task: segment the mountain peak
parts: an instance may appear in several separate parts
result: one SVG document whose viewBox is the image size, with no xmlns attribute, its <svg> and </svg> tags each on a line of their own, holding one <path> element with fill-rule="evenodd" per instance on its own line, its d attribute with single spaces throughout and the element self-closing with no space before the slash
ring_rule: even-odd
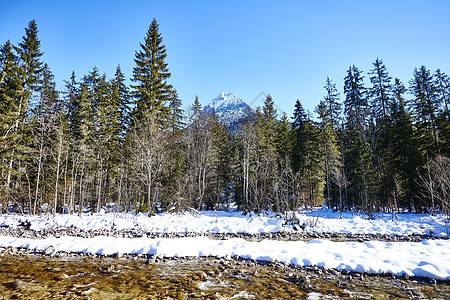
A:
<svg viewBox="0 0 450 300">
<path fill-rule="evenodd" d="M 208 106 L 216 109 L 216 111 L 218 107 L 232 105 L 238 105 L 244 103 L 243 100 L 239 99 L 235 94 L 231 93 L 228 93 L 222 92 L 215 98 L 214 98 Z"/>
<path fill-rule="evenodd" d="M 230 128 L 240 123 L 247 118 L 252 114 L 252 110 L 242 99 L 238 98 L 235 94 L 231 93 L 221 92 L 217 97 L 212 100 L 209 104 L 204 107 L 204 111 L 207 111 L 211 113 L 215 113 L 221 123 L 226 126 Z"/>
</svg>

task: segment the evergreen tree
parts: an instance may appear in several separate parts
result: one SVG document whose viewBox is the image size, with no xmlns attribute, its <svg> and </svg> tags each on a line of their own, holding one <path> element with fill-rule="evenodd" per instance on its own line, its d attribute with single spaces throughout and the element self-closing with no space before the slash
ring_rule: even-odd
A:
<svg viewBox="0 0 450 300">
<path fill-rule="evenodd" d="M 391 126 L 389 118 L 391 105 L 391 79 L 383 62 L 379 58 L 373 63 L 374 67 L 369 73 L 372 86 L 369 89 L 368 95 L 370 99 L 371 108 L 370 115 L 369 137 L 371 150 L 372 162 L 376 171 L 377 203 L 378 209 L 381 207 L 385 208 L 389 207 L 393 211 L 397 210 L 397 194 L 396 190 L 397 184 L 392 168 L 392 163 L 391 146 L 392 140 L 390 136 L 391 131 L 389 127 Z"/>
<path fill-rule="evenodd" d="M 286 158 L 290 158 L 292 151 L 292 138 L 291 125 L 287 115 L 284 111 L 280 121 L 276 123 L 275 140 L 275 144 L 279 160 L 285 160 Z"/>
<path fill-rule="evenodd" d="M 182 102 L 179 98 L 177 91 L 174 89 L 169 103 L 170 115 L 169 119 L 170 127 L 172 133 L 179 133 L 183 128 L 185 124 L 183 122 L 183 109 L 181 108 L 182 104 Z"/>
<path fill-rule="evenodd" d="M 168 84 L 167 81 L 171 75 L 168 69 L 168 65 L 165 61 L 167 55 L 165 47 L 162 43 L 162 36 L 159 32 L 159 25 L 154 18 L 150 25 L 143 44 L 140 44 L 141 49 L 135 53 L 135 61 L 136 65 L 133 69 L 133 76 L 132 81 L 137 84 L 132 85 L 136 106 L 133 112 L 133 117 L 138 120 L 148 115 L 154 117 L 162 114 L 166 114 L 168 110 L 165 104 L 171 98 L 173 91 L 172 85 Z M 158 122 L 162 122 L 161 117 Z"/>
<path fill-rule="evenodd" d="M 439 135 L 441 142 L 441 153 L 449 158 L 450 154 L 450 112 L 448 108 L 450 100 L 450 81 L 449 77 L 438 69 L 435 74 L 435 84 L 440 110 L 437 121 L 437 127 Z"/>
<path fill-rule="evenodd" d="M 316 108 L 316 112 L 319 116 L 320 140 L 322 159 L 324 163 L 325 187 L 325 195 L 327 204 L 331 207 L 337 207 L 338 203 L 340 204 L 342 199 L 342 193 L 339 193 L 339 186 L 337 181 L 341 171 L 340 161 L 341 155 L 338 147 L 337 134 L 338 122 L 340 118 L 340 104 L 338 101 L 339 97 L 335 86 L 327 76 L 325 88 L 326 92 L 326 95 Z"/>
<path fill-rule="evenodd" d="M 22 95 L 24 83 L 22 79 L 19 75 L 20 71 L 20 67 L 18 58 L 13 51 L 13 46 L 8 40 L 0 49 L 0 102 L 0 169 L 1 179 L 0 202 L 4 210 L 10 198 L 6 196 L 10 193 L 11 182 L 11 178 L 15 171 L 13 167 L 13 162 L 19 158 L 17 148 L 20 148 L 19 142 L 22 135 L 16 130 L 17 121 L 21 119 L 20 113 L 20 99 Z"/>
<path fill-rule="evenodd" d="M 110 82 L 111 94 L 112 100 L 118 113 L 117 120 L 120 125 L 120 130 L 118 135 L 120 139 L 124 139 L 127 130 L 130 124 L 129 116 L 130 110 L 130 94 L 128 86 L 125 83 L 125 76 L 122 71 L 119 64 L 116 69 L 115 76 Z"/>
<path fill-rule="evenodd" d="M 275 151 L 275 136 L 277 111 L 274 107 L 274 102 L 271 96 L 269 94 L 264 101 L 264 105 L 262 109 L 262 113 L 259 118 L 258 123 L 260 132 L 261 140 L 261 144 L 265 152 L 266 150 L 271 152 L 266 154 L 270 155 L 274 155 L 273 151 Z"/>
<path fill-rule="evenodd" d="M 349 183 L 347 194 L 347 201 L 351 201 L 351 206 L 357 206 L 367 212 L 371 217 L 374 207 L 374 192 L 373 167 L 371 163 L 369 150 L 370 148 L 366 136 L 368 106 L 365 89 L 363 85 L 363 77 L 360 70 L 356 67 L 352 65 L 349 69 L 345 78 L 344 92 L 346 96 L 344 103 L 344 109 L 346 121 L 345 128 L 346 132 L 344 149 L 345 173 Z"/>
<path fill-rule="evenodd" d="M 391 78 L 388 74 L 386 67 L 383 63 L 381 59 L 377 58 L 375 62 L 373 63 L 374 67 L 369 73 L 369 75 L 373 75 L 369 78 L 373 86 L 369 90 L 369 95 L 374 115 L 378 118 L 385 118 L 389 115 L 390 100 Z"/>
<path fill-rule="evenodd" d="M 410 80 L 410 89 L 411 93 L 414 97 L 412 103 L 412 107 L 417 124 L 423 154 L 426 159 L 430 159 L 440 152 L 440 140 L 437 129 L 438 125 L 437 123 L 439 108 L 439 100 L 434 80 L 429 70 L 428 71 L 424 65 L 419 69 L 415 69 L 413 74 L 415 79 Z"/>
<path fill-rule="evenodd" d="M 43 54 L 40 49 L 40 41 L 37 36 L 38 32 L 36 21 L 32 19 L 29 23 L 27 28 L 25 28 L 26 35 L 22 38 L 22 42 L 15 48 L 19 56 L 21 61 L 24 81 L 25 86 L 25 90 L 29 93 L 38 89 L 40 82 L 40 73 L 42 69 L 42 63 L 40 59 Z"/>
<path fill-rule="evenodd" d="M 147 209 L 151 214 L 155 211 L 157 203 L 161 203 L 164 199 L 164 189 L 163 184 L 166 179 L 167 148 L 171 145 L 168 140 L 170 109 L 167 105 L 174 95 L 174 89 L 168 82 L 171 75 L 168 69 L 168 65 L 165 61 L 167 55 L 165 47 L 162 41 L 162 36 L 159 32 L 159 26 L 154 18 L 148 30 L 143 44 L 140 44 L 140 50 L 135 53 L 135 60 L 136 65 L 133 69 L 133 76 L 132 80 L 135 84 L 131 86 L 135 102 L 135 106 L 131 114 L 132 118 L 132 125 L 129 145 L 136 163 L 133 167 L 133 171 L 139 178 L 137 180 L 139 192 L 137 196 L 138 202 L 142 209 Z M 141 205 L 145 203 L 147 207 Z"/>
<path fill-rule="evenodd" d="M 68 109 L 68 115 L 69 131 L 70 129 L 72 139 L 76 140 L 80 140 L 81 136 L 80 125 L 81 125 L 80 114 L 81 110 L 80 105 L 80 89 L 79 84 L 76 80 L 76 76 L 74 70 L 71 75 L 70 80 L 65 80 L 65 96 Z"/>
<path fill-rule="evenodd" d="M 13 183 L 13 180 L 19 194 L 13 198 L 22 202 L 22 210 L 25 206 L 25 201 L 26 189 L 21 180 L 23 175 L 27 171 L 26 167 L 19 167 L 32 149 L 28 146 L 31 138 L 30 133 L 26 127 L 26 119 L 28 115 L 29 105 L 33 92 L 37 92 L 40 84 L 40 76 L 42 69 L 40 42 L 37 36 L 38 32 L 36 21 L 32 19 L 25 30 L 25 35 L 20 43 L 14 49 L 17 53 L 17 60 L 12 58 L 10 54 L 11 50 L 7 44 L 4 50 L 11 66 L 18 64 L 19 68 L 14 67 L 15 74 L 10 74 L 14 77 L 13 81 L 21 84 L 15 92 L 16 96 L 12 99 L 14 110 L 14 119 L 11 130 L 12 134 L 15 138 L 12 147 L 7 163 L 6 188 L 9 189 Z"/>
<path fill-rule="evenodd" d="M 320 120 L 321 120 L 319 125 L 321 129 L 324 150 L 325 176 L 325 190 L 327 203 L 332 202 L 332 205 L 337 205 L 339 200 L 340 209 L 342 213 L 343 205 L 342 191 L 343 185 L 342 162 L 341 163 L 342 154 L 338 146 L 338 131 L 341 120 L 341 113 L 342 109 L 339 100 L 339 94 L 335 84 L 327 77 L 325 86 L 326 94 L 323 101 L 323 104 L 319 103 L 317 110 Z"/>
<path fill-rule="evenodd" d="M 19 110 L 19 98 L 20 100 L 23 85 L 23 81 L 19 76 L 19 70 L 20 68 L 18 58 L 14 53 L 12 44 L 8 40 L 0 49 L 0 65 L 1 69 L 0 78 L 0 132 L 0 138 L 11 140 L 14 133 L 14 127 L 18 118 L 17 113 Z M 5 142 L 0 144 L 5 145 Z"/>
<path fill-rule="evenodd" d="M 439 105 L 446 114 L 449 114 L 449 110 L 448 106 L 450 105 L 450 80 L 447 74 L 446 74 L 439 69 L 437 69 L 435 73 L 435 84 L 438 100 L 439 98 L 440 105 Z"/>
<path fill-rule="evenodd" d="M 32 117 L 28 126 L 32 133 L 32 146 L 34 151 L 30 154 L 32 163 L 30 169 L 33 181 L 29 180 L 30 183 L 34 183 L 34 188 L 30 187 L 34 192 L 33 205 L 29 202 L 30 211 L 35 215 L 36 209 L 46 202 L 49 210 L 55 209 L 56 203 L 52 206 L 50 204 L 52 199 L 51 191 L 46 191 L 46 186 L 54 186 L 54 180 L 52 172 L 54 165 L 53 159 L 50 155 L 56 142 L 56 136 L 57 116 L 60 108 L 59 93 L 56 89 L 56 85 L 54 81 L 54 77 L 47 64 L 44 64 L 40 80 L 41 84 L 39 92 L 39 102 L 37 106 L 33 111 Z"/>
<path fill-rule="evenodd" d="M 166 193 L 165 197 L 168 203 L 167 207 L 173 207 L 178 201 L 177 197 L 181 198 L 185 197 L 185 191 L 184 191 L 181 183 L 186 166 L 185 149 L 183 141 L 184 132 L 183 131 L 185 124 L 183 120 L 183 114 L 182 103 L 178 96 L 178 92 L 174 89 L 169 105 L 170 112 L 169 119 L 169 129 L 170 131 L 168 145 L 168 162 L 165 185 L 166 187 Z M 179 205 L 180 207 L 184 205 Z"/>
<path fill-rule="evenodd" d="M 325 87 L 326 92 L 326 96 L 324 97 L 324 101 L 326 106 L 325 108 L 326 114 L 333 131 L 336 131 L 339 126 L 341 118 L 341 113 L 342 109 L 339 100 L 339 94 L 336 87 L 336 84 L 333 83 L 329 77 L 327 77 Z"/>
<path fill-rule="evenodd" d="M 346 116 L 347 126 L 348 130 L 356 130 L 362 136 L 366 127 L 366 120 L 367 116 L 368 104 L 366 96 L 366 91 L 363 85 L 363 80 L 364 76 L 361 75 L 362 72 L 356 67 L 353 65 L 347 72 L 347 76 L 345 77 L 344 92 L 346 96 L 344 102 L 345 111 L 344 112 Z"/>
<path fill-rule="evenodd" d="M 416 133 L 410 113 L 406 110 L 406 101 L 404 97 L 406 89 L 402 82 L 396 77 L 393 86 L 393 96 L 391 121 L 390 134 L 392 145 L 391 156 L 393 163 L 390 167 L 394 169 L 399 188 L 398 192 L 398 206 L 405 207 L 411 210 L 414 206 L 417 210 L 421 210 L 419 202 L 415 202 L 418 191 L 418 175 L 417 171 L 421 164 L 421 161 Z"/>
<path fill-rule="evenodd" d="M 202 113 L 202 107 L 199 101 L 199 98 L 196 94 L 194 102 L 190 108 L 190 109 L 192 113 L 191 116 L 195 119 L 193 120 L 200 118 Z"/>
<path fill-rule="evenodd" d="M 292 160 L 292 167 L 295 173 L 299 171 L 303 168 L 305 163 L 304 160 L 304 155 L 306 154 L 305 150 L 305 146 L 306 142 L 305 141 L 306 135 L 305 130 L 307 117 L 304 109 L 300 101 L 297 99 L 295 106 L 292 125 L 293 127 L 294 143 L 293 147 Z"/>
</svg>

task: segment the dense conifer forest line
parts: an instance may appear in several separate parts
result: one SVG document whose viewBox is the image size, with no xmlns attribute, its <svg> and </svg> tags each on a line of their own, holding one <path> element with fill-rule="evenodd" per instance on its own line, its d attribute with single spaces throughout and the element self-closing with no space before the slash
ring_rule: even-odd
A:
<svg viewBox="0 0 450 300">
<path fill-rule="evenodd" d="M 81 213 L 82 208 L 98 211 L 108 203 L 115 203 L 117 209 L 150 212 L 228 208 L 231 201 L 244 211 L 272 210 L 279 212 L 325 204 L 337 210 L 356 210 L 364 212 L 371 218 L 377 211 L 450 212 L 450 124 L 449 119 L 450 79 L 442 70 L 430 71 L 424 66 L 415 68 L 408 84 L 391 77 L 382 60 L 377 58 L 369 72 L 365 73 L 354 65 L 349 68 L 343 82 L 343 94 L 339 95 L 335 84 L 329 77 L 324 80 L 325 89 L 316 93 L 324 97 L 316 106 L 317 119 L 306 113 L 298 99 L 293 116 L 278 115 L 272 98 L 268 95 L 263 106 L 256 109 L 255 115 L 232 133 L 219 123 L 215 114 L 204 114 L 198 98 L 184 112 L 175 87 L 171 85 L 165 47 L 156 19 L 151 23 L 144 41 L 136 52 L 131 85 L 127 85 L 125 76 L 118 65 L 115 76 L 108 78 L 96 68 L 81 77 L 74 74 L 66 80 L 64 91 L 58 91 L 50 68 L 42 60 L 37 24 L 34 20 L 29 23 L 21 42 L 15 46 L 7 40 L 0 48 L 0 199 L 2 213 L 11 210 L 24 213 Z M 363 76 L 368 76 L 370 84 L 364 85 Z"/>
</svg>

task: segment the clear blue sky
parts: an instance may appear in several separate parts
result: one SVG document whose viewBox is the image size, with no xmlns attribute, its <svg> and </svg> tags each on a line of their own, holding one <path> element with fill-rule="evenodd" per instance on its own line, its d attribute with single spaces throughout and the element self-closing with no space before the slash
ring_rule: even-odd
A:
<svg viewBox="0 0 450 300">
<path fill-rule="evenodd" d="M 127 77 L 132 75 L 134 54 L 142 42 L 153 18 L 157 18 L 168 55 L 167 59 L 172 76 L 171 82 L 177 89 L 184 105 L 192 104 L 196 93 L 204 106 L 222 91 L 234 93 L 249 104 L 261 93 L 270 93 L 279 109 L 291 115 L 296 98 L 300 99 L 311 112 L 325 93 L 323 88 L 327 75 L 336 83 L 342 99 L 343 79 L 350 64 L 354 64 L 363 70 L 368 82 L 367 72 L 372 68 L 372 62 L 378 57 L 384 61 L 391 76 L 399 78 L 407 85 L 414 68 L 423 65 L 434 71 L 438 68 L 450 74 L 450 1 L 392 1 L 163 1 L 14 1 L 0 0 L 0 44 L 9 39 L 14 43 L 19 42 L 29 21 L 36 18 L 45 61 L 53 71 L 60 89 L 73 70 L 79 78 L 97 66 L 101 73 L 113 76 L 116 66 L 120 64 Z M 262 97 L 252 105 L 262 105 Z"/>
</svg>

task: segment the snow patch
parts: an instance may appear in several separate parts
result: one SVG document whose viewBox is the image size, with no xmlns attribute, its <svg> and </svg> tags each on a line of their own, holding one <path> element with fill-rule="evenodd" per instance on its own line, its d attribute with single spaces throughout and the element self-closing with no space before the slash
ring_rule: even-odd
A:
<svg viewBox="0 0 450 300">
<path fill-rule="evenodd" d="M 59 238 L 35 239 L 0 236 L 0 247 L 12 246 L 43 251 L 52 245 L 55 251 L 78 252 L 107 255 L 118 253 L 143 254 L 149 254 L 164 257 L 197 257 L 206 256 L 225 257 L 238 256 L 249 259 L 264 261 L 277 261 L 301 266 L 312 265 L 340 270 L 378 274 L 379 273 L 388 273 L 396 275 L 421 276 L 450 281 L 450 240 L 428 240 L 420 242 L 401 242 L 393 243 L 378 241 L 362 242 L 333 242 L 328 240 L 290 241 L 263 240 L 259 242 L 253 242 L 238 238 L 234 238 L 227 240 L 218 240 L 201 237 L 175 238 L 171 239 L 163 238 L 156 239 L 142 238 L 129 239 L 100 236 L 88 239 L 84 238 L 66 236 Z"/>
</svg>

